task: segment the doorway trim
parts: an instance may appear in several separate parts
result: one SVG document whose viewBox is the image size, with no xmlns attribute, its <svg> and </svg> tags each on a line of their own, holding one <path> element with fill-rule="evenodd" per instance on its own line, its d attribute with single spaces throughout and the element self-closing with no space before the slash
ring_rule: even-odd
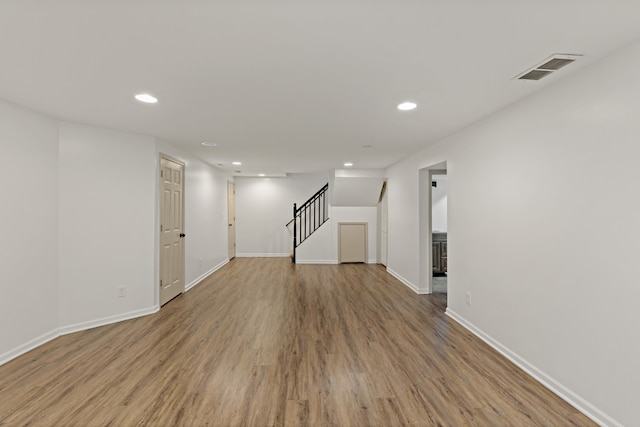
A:
<svg viewBox="0 0 640 427">
<path fill-rule="evenodd" d="M 424 294 L 431 294 L 433 291 L 433 284 L 432 277 L 433 273 L 432 234 L 432 187 L 431 183 L 434 175 L 447 175 L 447 162 L 442 162 L 419 170 L 419 242 L 420 247 L 419 268 L 419 284 L 420 288 L 419 293 Z"/>
<path fill-rule="evenodd" d="M 388 263 L 388 190 L 387 181 L 385 178 L 381 191 L 377 207 L 377 219 L 378 223 L 377 230 L 377 262 L 386 268 Z"/>
</svg>

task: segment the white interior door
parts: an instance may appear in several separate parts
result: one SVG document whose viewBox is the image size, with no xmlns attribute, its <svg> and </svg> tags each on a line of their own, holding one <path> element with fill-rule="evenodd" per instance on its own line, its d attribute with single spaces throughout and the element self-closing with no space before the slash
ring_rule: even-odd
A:
<svg viewBox="0 0 640 427">
<path fill-rule="evenodd" d="M 160 171 L 160 244 L 161 248 L 160 259 L 160 305 L 163 305 L 184 291 L 184 222 L 183 218 L 184 208 L 184 164 L 162 155 Z"/>
<path fill-rule="evenodd" d="M 236 255 L 236 246 L 235 223 L 235 184 L 232 182 L 228 182 L 228 255 L 229 259 L 233 259 Z"/>
<path fill-rule="evenodd" d="M 339 262 L 342 263 L 367 263 L 367 223 L 338 223 L 339 255 Z"/>
</svg>

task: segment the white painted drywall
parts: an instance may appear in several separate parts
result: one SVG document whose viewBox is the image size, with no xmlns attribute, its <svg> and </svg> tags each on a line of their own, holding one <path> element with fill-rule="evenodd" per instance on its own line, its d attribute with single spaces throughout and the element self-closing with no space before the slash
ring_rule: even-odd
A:
<svg viewBox="0 0 640 427">
<path fill-rule="evenodd" d="M 96 320 L 152 309 L 158 303 L 154 298 L 155 237 L 156 187 L 156 151 L 154 138 L 69 123 L 60 123 L 59 159 L 60 174 L 59 187 L 59 284 L 60 325 L 68 329 L 80 328 Z M 119 286 L 126 286 L 126 297 L 118 298 Z"/>
<path fill-rule="evenodd" d="M 54 337 L 58 322 L 57 292 L 58 293 L 58 127 L 57 121 L 0 100 L 0 150 L 5 178 L 2 207 L 0 211 L 0 221 L 3 225 L 3 243 L 0 247 L 0 269 L 2 273 L 0 305 L 0 363 L 15 356 L 45 340 Z"/>
<path fill-rule="evenodd" d="M 330 208 L 330 219 L 323 225 L 297 248 L 296 257 L 297 264 L 337 264 L 337 258 L 335 254 L 334 245 L 337 245 L 337 238 L 333 233 L 335 232 Z"/>
<path fill-rule="evenodd" d="M 185 286 L 189 289 L 213 271 L 228 261 L 227 191 L 227 180 L 233 180 L 230 175 L 219 169 L 207 164 L 193 156 L 166 142 L 158 140 L 157 147 L 158 153 L 164 153 L 185 163 Z"/>
<path fill-rule="evenodd" d="M 436 182 L 436 187 L 432 187 L 432 231 L 447 232 L 447 179 L 446 175 L 434 175 L 432 181 Z"/>
<path fill-rule="evenodd" d="M 335 176 L 334 183 L 331 192 L 331 202 L 332 206 L 349 207 L 377 206 L 380 196 L 383 183 L 385 179 L 382 177 L 350 177 L 346 178 Z"/>
<path fill-rule="evenodd" d="M 640 121 L 636 120 L 640 105 L 640 43 L 584 70 L 426 150 L 389 168 L 389 269 L 410 283 L 418 285 L 418 171 L 446 160 L 448 169 L 449 313 L 497 347 L 605 425 L 637 425 L 639 420 L 635 406 L 640 374 L 640 343 L 635 332 L 640 321 L 637 261 L 640 250 L 640 167 Z M 472 305 L 465 304 L 465 292 L 472 293 Z"/>
<path fill-rule="evenodd" d="M 293 218 L 293 203 L 302 204 L 324 186 L 328 181 L 328 174 L 291 174 L 286 178 L 259 178 L 235 177 L 236 203 L 236 240 L 237 256 L 288 256 L 292 248 L 292 236 L 285 226 Z"/>
</svg>

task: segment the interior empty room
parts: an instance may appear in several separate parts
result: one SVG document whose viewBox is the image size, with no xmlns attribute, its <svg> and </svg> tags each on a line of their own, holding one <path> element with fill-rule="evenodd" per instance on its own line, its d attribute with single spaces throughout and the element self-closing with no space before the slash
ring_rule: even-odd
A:
<svg viewBox="0 0 640 427">
<path fill-rule="evenodd" d="M 635 426 L 640 420 L 634 408 L 640 376 L 640 343 L 633 333 L 640 320 L 636 259 L 640 251 L 639 145 L 640 129 L 640 3 L 633 1 L 422 1 L 272 2 L 238 1 L 43 2 L 11 0 L 0 2 L 0 159 L 13 180 L 0 212 L 6 231 L 0 255 L 0 425 L 422 426 L 567 425 Z"/>
</svg>

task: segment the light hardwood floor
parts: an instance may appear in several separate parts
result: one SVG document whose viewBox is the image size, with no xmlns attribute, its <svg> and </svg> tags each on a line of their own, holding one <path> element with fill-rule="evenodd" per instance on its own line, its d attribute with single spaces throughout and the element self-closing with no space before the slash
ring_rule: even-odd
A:
<svg viewBox="0 0 640 427">
<path fill-rule="evenodd" d="M 353 426 L 589 426 L 593 423 L 443 314 L 447 295 L 416 295 L 376 265 L 291 265 L 288 259 L 268 258 L 237 258 L 184 295 L 179 296 L 154 315 L 60 337 L 0 367 L 0 425 L 7 426 L 177 426 Z"/>
</svg>

